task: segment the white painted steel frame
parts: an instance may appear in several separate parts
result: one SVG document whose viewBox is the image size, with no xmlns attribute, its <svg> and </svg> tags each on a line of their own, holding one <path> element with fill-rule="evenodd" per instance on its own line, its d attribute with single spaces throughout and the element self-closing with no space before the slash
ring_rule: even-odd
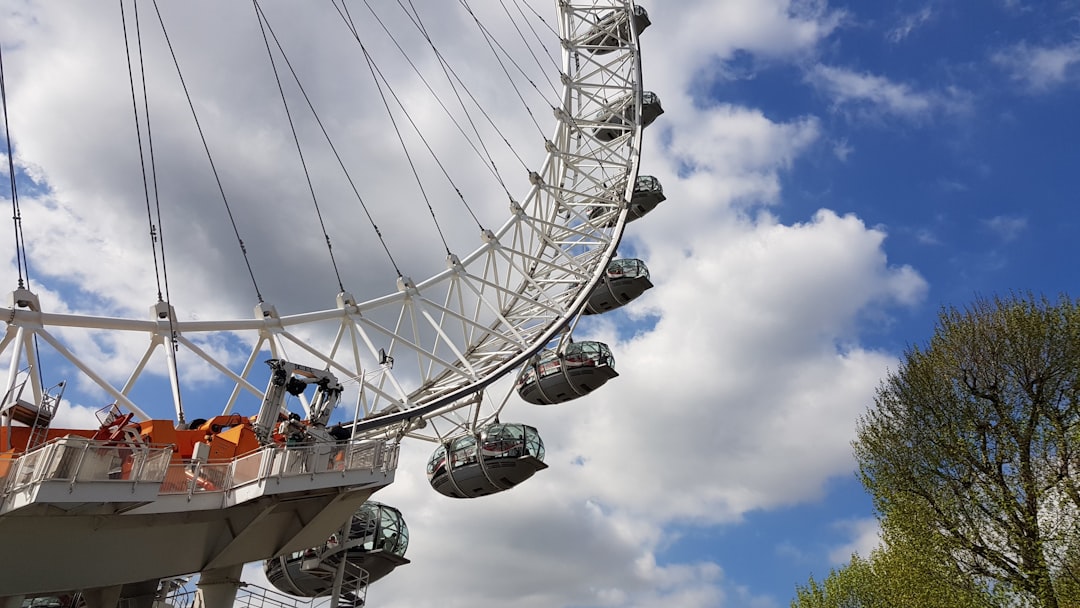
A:
<svg viewBox="0 0 1080 608">
<path fill-rule="evenodd" d="M 198 357 L 235 385 L 224 411 L 230 411 L 242 390 L 261 397 L 264 389 L 248 380 L 264 347 L 276 358 L 299 347 L 307 358 L 304 364 L 326 366 L 343 380 L 361 382 L 358 435 L 409 431 L 425 420 L 480 401 L 470 397 L 515 368 L 554 339 L 576 318 L 613 255 L 624 228 L 626 208 L 638 171 L 641 131 L 639 119 L 617 126 L 603 121 L 633 103 L 635 118 L 641 115 L 640 57 L 634 27 L 621 27 L 631 37 L 619 50 L 594 56 L 585 45 L 604 16 L 621 14 L 611 31 L 631 18 L 632 0 L 557 1 L 563 60 L 563 106 L 553 110 L 557 122 L 542 169 L 531 175 L 532 187 L 523 201 L 511 203 L 511 217 L 500 229 L 483 231 L 481 247 L 464 258 L 449 256 L 446 270 L 421 282 L 399 279 L 397 292 L 359 304 L 349 293 L 339 294 L 335 309 L 279 317 L 272 305 L 259 304 L 254 320 L 180 321 L 167 305 L 154 306 L 150 321 L 41 312 L 32 293 L 21 290 L 14 292 L 11 307 L 0 311 L 8 326 L 0 347 L 11 359 L 7 389 L 13 388 L 19 369 L 37 364 L 36 337 L 47 344 L 123 406 L 145 418 L 145 411 L 129 397 L 133 388 L 158 348 L 172 358 L 172 342 Z M 115 387 L 88 357 L 77 354 L 71 332 L 77 329 L 90 330 L 90 341 L 115 331 L 146 335 L 146 351 L 122 387 Z M 213 334 L 233 335 L 253 344 L 243 368 L 235 370 L 199 344 Z M 624 132 L 610 141 L 600 142 L 591 135 L 601 125 Z M 42 389 L 36 374 L 29 374 L 35 400 L 40 401 Z M 174 378 L 173 401 L 179 413 L 180 379 Z M 333 335 L 329 342 L 303 336 Z M 468 416 L 475 425 L 479 413 Z"/>
</svg>

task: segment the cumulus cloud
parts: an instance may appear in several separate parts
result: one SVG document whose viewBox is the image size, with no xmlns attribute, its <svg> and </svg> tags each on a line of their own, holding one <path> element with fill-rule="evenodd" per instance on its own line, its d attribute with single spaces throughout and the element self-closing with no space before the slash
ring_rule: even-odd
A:
<svg viewBox="0 0 1080 608">
<path fill-rule="evenodd" d="M 662 560 L 674 521 L 693 526 L 736 525 L 746 513 L 820 498 L 827 479 L 850 473 L 854 421 L 894 356 L 863 345 L 862 333 L 877 317 L 920 302 L 928 286 L 914 269 L 890 262 L 885 250 L 887 234 L 856 217 L 823 209 L 800 222 L 784 224 L 766 210 L 783 199 L 785 173 L 829 136 L 814 115 L 777 120 L 756 109 L 705 100 L 699 82 L 738 49 L 772 60 L 800 60 L 845 18 L 821 0 L 684 0 L 651 7 L 655 25 L 643 35 L 646 86 L 661 93 L 667 113 L 647 132 L 641 172 L 660 177 L 670 200 L 628 229 L 623 247 L 648 261 L 656 287 L 628 309 L 581 325 L 578 339 L 600 338 L 613 347 L 621 376 L 596 394 L 560 407 L 530 408 L 516 402 L 505 417 L 538 425 L 547 444 L 549 469 L 510 492 L 468 502 L 443 498 L 430 489 L 422 471 L 432 445 L 406 444 L 396 482 L 375 497 L 402 509 L 413 533 L 408 557 L 414 562 L 372 588 L 372 602 L 388 606 L 463 606 L 494 602 L 522 606 L 747 606 L 772 604 L 726 579 L 723 562 Z M 71 308 L 141 316 L 154 295 L 154 273 L 145 260 L 148 234 L 130 117 L 101 110 L 131 107 L 125 76 L 103 66 L 124 56 L 107 12 L 77 3 L 34 3 L 41 18 L 17 30 L 25 63 L 9 76 L 18 156 L 49 188 L 33 206 L 34 263 L 61 287 L 41 290 L 52 308 L 77 289 Z M 264 72 L 238 70 L 234 58 L 265 66 L 259 45 L 241 46 L 226 27 L 247 21 L 210 20 L 172 7 L 178 42 L 206 51 L 185 62 L 204 90 L 218 90 L 224 98 L 202 105 L 228 190 L 245 212 L 241 226 L 266 293 L 284 309 L 324 308 L 334 287 L 305 191 L 286 132 L 268 129 L 260 116 L 281 110 Z M 249 315 L 253 297 L 237 245 L 178 95 L 158 100 L 173 121 L 158 120 L 162 187 L 170 192 L 165 236 L 177 244 L 170 271 L 182 313 L 210 318 Z M 417 197 L 406 171 L 388 165 L 392 140 L 375 96 L 326 66 L 341 66 L 344 47 L 308 9 L 262 3 L 321 36 L 292 39 L 308 69 L 324 76 L 313 90 L 330 124 L 346 133 L 349 165 L 361 167 L 380 224 L 410 269 L 442 268 L 444 255 L 428 227 L 417 229 L 419 212 L 403 203 Z M 346 267 L 347 284 L 384 293 L 394 277 L 345 185 L 329 186 L 333 163 L 325 151 L 313 164 L 317 184 L 328 189 L 326 211 Z M 947 105 L 943 98 L 879 78 L 821 65 L 810 79 L 844 106 L 865 104 L 907 119 L 927 116 Z M 447 160 L 472 171 L 455 130 L 430 104 L 418 110 Z M 488 224 L 505 216 L 505 196 L 484 177 L 462 183 Z M 470 249 L 477 232 L 462 209 L 444 215 L 455 249 Z M 146 346 L 87 339 L 86 349 L 107 361 L 122 350 L 140 355 Z M 506 136 L 535 144 L 536 130 L 521 119 Z M 511 90 L 488 84 L 506 108 L 518 103 Z M 493 81 L 485 67 L 465 64 L 479 84 Z M 171 78 L 171 65 L 157 62 L 153 78 Z M 477 52 L 468 36 L 459 36 L 464 56 Z M 465 27 L 460 15 L 446 14 L 446 23 Z M 850 153 L 848 143 L 832 145 L 839 157 Z M 387 60 L 403 74 L 403 60 Z M 404 91 L 422 87 L 408 78 Z"/>
<path fill-rule="evenodd" d="M 689 116 L 673 118 L 672 136 L 667 150 L 686 179 L 720 189 L 712 191 L 713 201 L 704 198 L 695 202 L 713 206 L 718 202 L 748 200 L 756 204 L 775 200 L 780 188 L 778 171 L 789 167 L 796 157 L 817 141 L 820 135 L 820 126 L 816 118 L 806 117 L 787 123 L 777 123 L 768 119 L 759 110 L 725 105 L 701 110 Z M 730 179 L 722 181 L 707 178 L 722 174 Z M 688 123 L 691 119 L 697 123 L 692 129 Z"/>
<path fill-rule="evenodd" d="M 841 26 L 846 18 L 846 12 L 830 7 L 825 0 L 735 0 L 720 2 L 709 0 L 680 0 L 676 3 L 657 3 L 649 8 L 655 16 L 652 27 L 643 39 L 646 51 L 643 55 L 646 88 L 659 92 L 671 114 L 685 116 L 693 112 L 693 105 L 711 103 L 710 86 L 727 78 L 730 72 L 724 65 L 738 55 L 765 61 L 783 61 L 800 60 L 815 53 L 818 45 Z"/>
<path fill-rule="evenodd" d="M 1058 45 L 1042 46 L 1032 45 L 1022 42 L 992 54 L 992 61 L 1006 71 L 1011 78 L 1022 85 L 1026 91 L 1033 93 L 1043 93 L 1066 84 L 1075 82 L 1080 72 L 1080 43 L 1072 42 Z"/>
</svg>

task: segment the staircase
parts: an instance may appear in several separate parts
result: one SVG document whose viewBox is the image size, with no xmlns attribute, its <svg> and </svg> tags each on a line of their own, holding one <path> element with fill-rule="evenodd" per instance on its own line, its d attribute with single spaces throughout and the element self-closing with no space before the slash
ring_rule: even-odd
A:
<svg viewBox="0 0 1080 608">
<path fill-rule="evenodd" d="M 29 367 L 19 373 L 16 384 L 8 391 L 0 405 L 0 418 L 9 426 L 13 421 L 32 428 L 25 449 L 27 453 L 46 442 L 49 427 L 62 399 L 65 383 L 61 382 L 43 392 L 39 403 L 36 404 L 23 396 L 27 383 L 31 380 Z"/>
<path fill-rule="evenodd" d="M 335 603 L 332 598 L 337 598 L 336 608 L 362 608 L 366 603 L 366 595 L 369 578 L 368 572 L 363 568 L 348 559 L 348 552 L 344 547 L 337 546 L 318 552 L 312 551 L 310 555 L 306 555 L 301 567 L 301 571 L 315 573 L 336 581 L 340 571 L 340 586 L 336 585 L 328 592 L 332 599 L 329 606 L 333 608 Z"/>
</svg>

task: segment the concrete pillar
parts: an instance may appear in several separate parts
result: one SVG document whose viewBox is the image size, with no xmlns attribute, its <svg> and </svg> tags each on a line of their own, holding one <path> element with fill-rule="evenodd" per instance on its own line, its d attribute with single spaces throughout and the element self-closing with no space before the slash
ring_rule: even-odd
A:
<svg viewBox="0 0 1080 608">
<path fill-rule="evenodd" d="M 120 598 L 122 585 L 116 585 L 114 586 L 88 589 L 84 589 L 81 593 L 86 604 L 87 608 L 116 608 Z"/>
<path fill-rule="evenodd" d="M 201 572 L 197 587 L 195 600 L 193 608 L 232 608 L 236 598 L 237 592 L 241 584 L 242 564 L 235 566 Z"/>
<path fill-rule="evenodd" d="M 122 595 L 124 603 L 124 608 L 152 608 L 157 595 L 159 584 L 159 580 L 152 580 L 139 583 L 126 584 L 123 588 Z"/>
</svg>

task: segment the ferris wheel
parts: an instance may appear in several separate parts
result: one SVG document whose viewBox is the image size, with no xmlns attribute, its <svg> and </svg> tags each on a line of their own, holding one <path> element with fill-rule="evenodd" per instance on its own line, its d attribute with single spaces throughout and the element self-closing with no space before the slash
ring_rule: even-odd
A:
<svg viewBox="0 0 1080 608">
<path fill-rule="evenodd" d="M 508 489 L 542 468 L 542 443 L 532 426 L 501 421 L 503 410 L 515 395 L 532 404 L 555 404 L 587 394 L 615 376 L 612 352 L 598 342 L 573 342 L 572 332 L 583 315 L 599 314 L 625 304 L 651 286 L 644 262 L 616 256 L 625 226 L 665 200 L 658 180 L 638 174 L 644 129 L 663 112 L 658 96 L 644 89 L 638 37 L 650 23 L 648 14 L 631 0 L 558 0 L 547 17 L 526 0 L 513 0 L 512 27 L 495 28 L 463 0 L 459 17 L 490 52 L 504 88 L 532 121 L 546 114 L 553 120 L 530 153 L 502 152 L 518 159 L 526 179 L 521 192 L 513 192 L 475 124 L 485 122 L 505 140 L 484 104 L 473 97 L 469 84 L 449 62 L 419 11 L 405 9 L 405 20 L 418 30 L 427 61 L 447 82 L 454 101 L 440 99 L 410 54 L 391 34 L 390 39 L 415 74 L 413 82 L 453 126 L 508 196 L 502 220 L 490 223 L 467 208 L 475 223 L 475 246 L 458 252 L 448 244 L 431 202 L 424 202 L 446 251 L 438 271 L 415 278 L 400 266 L 362 199 L 361 205 L 390 264 L 382 295 L 356 297 L 338 276 L 339 292 L 327 295 L 327 306 L 283 314 L 259 293 L 252 318 L 195 319 L 164 297 L 149 303 L 149 319 L 51 312 L 21 275 L 8 307 L 0 310 L 6 325 L 0 348 L 9 365 L 0 422 L 29 427 L 22 439 L 26 454 L 50 437 L 47 427 L 64 396 L 41 371 L 47 362 L 58 362 L 113 401 L 96 438 L 124 445 L 127 422 L 153 420 L 163 401 L 171 402 L 178 429 L 217 431 L 251 414 L 243 404 L 261 403 L 253 428 L 260 446 L 284 450 L 289 420 L 282 405 L 286 394 L 300 397 L 301 418 L 325 431 L 333 416 L 348 411 L 335 429 L 351 442 L 424 439 L 437 444 L 427 469 L 433 487 L 449 497 L 473 497 Z M 414 121 L 373 58 L 345 2 L 330 2 L 354 38 L 397 133 Z M 545 67 L 552 94 L 530 105 L 520 88 L 540 88 L 508 50 L 507 31 L 521 38 L 537 66 Z M 190 403 L 186 363 L 217 374 L 227 393 L 218 404 Z M 277 79 L 299 78 L 257 1 L 256 15 Z M 105 339 L 139 346 L 131 368 L 118 373 L 115 361 L 103 361 L 94 345 Z M 188 468 L 189 496 L 221 490 L 212 479 Z M 495 478 L 484 463 L 493 458 L 514 459 L 522 465 Z M 163 372 L 169 388 L 148 397 L 136 389 Z M 488 391 L 500 378 L 516 377 L 506 397 L 492 397 Z M 429 144 L 418 131 L 412 153 L 400 137 L 407 159 Z M 288 544 L 260 550 L 280 556 Z M 308 400 L 303 389 L 316 383 L 317 395 Z M 0 452 L 14 450 L 10 432 Z M 233 567 L 223 556 L 208 561 Z M 130 504 L 127 514 L 148 507 Z M 348 390 L 354 403 L 340 401 Z"/>
<path fill-rule="evenodd" d="M 58 314 L 43 310 L 31 289 L 15 289 L 10 307 L 0 311 L 8 326 L 1 345 L 10 362 L 7 392 L 22 388 L 30 401 L 39 402 L 45 391 L 39 374 L 18 374 L 39 364 L 38 348 L 53 350 L 137 418 L 151 418 L 130 393 L 153 357 L 167 357 L 175 412 L 184 421 L 182 370 L 178 369 L 176 350 L 184 350 L 210 365 L 235 386 L 222 411 L 230 414 L 241 392 L 262 396 L 265 391 L 250 380 L 254 372 L 261 372 L 261 357 L 284 359 L 284 351 L 301 352 L 305 365 L 325 369 L 360 386 L 356 432 L 362 434 L 414 431 L 428 420 L 476 403 L 474 396 L 497 379 L 517 369 L 545 347 L 562 342 L 605 276 L 618 245 L 634 199 L 646 193 L 637 188 L 642 128 L 658 113 L 659 100 L 643 90 L 637 34 L 649 20 L 641 8 L 620 0 L 557 3 L 561 93 L 542 162 L 529 173 L 529 187 L 522 197 L 509 200 L 509 217 L 502 225 L 481 228 L 478 248 L 465 254 L 447 253 L 444 270 L 428 278 L 389 277 L 393 292 L 359 302 L 348 290 L 337 293 L 335 307 L 281 316 L 270 302 L 258 302 L 253 319 L 186 320 L 164 300 L 152 304 L 149 320 Z M 123 385 L 108 381 L 111 374 L 95 371 L 95 362 L 63 342 L 57 328 L 143 335 L 147 347 Z M 214 333 L 246 336 L 251 349 L 242 367 L 234 368 L 201 345 Z M 305 338 L 310 335 L 323 337 L 322 343 Z"/>
</svg>

